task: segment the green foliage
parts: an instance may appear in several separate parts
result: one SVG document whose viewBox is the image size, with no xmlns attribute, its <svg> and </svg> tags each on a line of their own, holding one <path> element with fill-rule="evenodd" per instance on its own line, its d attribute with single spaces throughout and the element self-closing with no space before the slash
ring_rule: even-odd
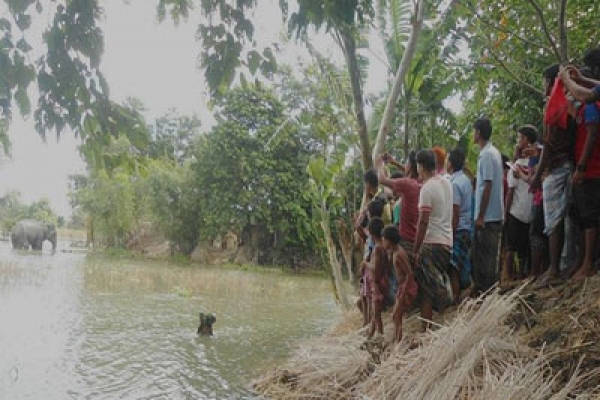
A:
<svg viewBox="0 0 600 400">
<path fill-rule="evenodd" d="M 170 241 L 173 247 L 186 255 L 191 254 L 198 242 L 200 230 L 200 210 L 198 206 L 198 198 L 197 191 L 193 184 L 191 171 L 188 165 L 182 166 L 164 161 L 158 160 L 150 164 L 147 181 L 149 210 L 154 224 Z"/>
<path fill-rule="evenodd" d="M 459 53 L 458 38 L 448 33 L 455 23 L 447 8 L 439 9 L 431 7 L 429 13 L 430 22 L 423 27 L 410 68 L 406 76 L 401 96 L 396 107 L 397 111 L 390 130 L 393 134 L 388 135 L 388 148 L 396 151 L 402 148 L 404 154 L 413 149 L 438 145 L 452 148 L 460 136 L 457 130 L 457 118 L 447 106 L 446 101 L 466 87 L 466 80 L 450 65 Z M 377 17 L 380 36 L 385 48 L 390 77 L 393 77 L 401 62 L 411 28 L 412 3 L 401 0 L 380 0 L 377 4 Z M 374 116 L 371 120 L 371 136 L 377 133 L 387 100 L 387 90 L 376 105 Z M 434 19 L 441 20 L 441 22 L 430 21 Z"/>
<path fill-rule="evenodd" d="M 322 1 L 308 0 L 298 0 L 298 11 L 291 15 L 289 21 L 289 26 L 290 32 L 295 32 L 298 36 L 306 34 L 309 27 L 314 26 L 317 30 L 323 27 L 328 31 L 332 29 L 343 30 L 353 29 L 357 26 L 364 25 L 374 14 L 374 9 L 370 0 L 326 0 Z"/>
<path fill-rule="evenodd" d="M 84 143 L 80 146 L 80 152 L 87 163 L 93 170 L 106 170 L 109 175 L 117 168 L 130 172 L 143 170 L 151 141 L 151 132 L 142 114 L 143 106 L 138 100 L 130 99 L 122 105 L 112 104 L 112 116 L 106 124 L 91 115 L 86 116 L 81 134 Z"/>
<path fill-rule="evenodd" d="M 117 169 L 110 178 L 106 171 L 99 171 L 90 178 L 85 186 L 72 193 L 72 202 L 81 207 L 84 211 L 93 216 L 95 234 L 105 243 L 110 246 L 124 247 L 127 233 L 132 231 L 135 221 L 135 198 L 133 186 L 130 175 Z"/>
<path fill-rule="evenodd" d="M 148 154 L 150 158 L 156 159 L 161 158 L 165 160 L 171 161 L 183 164 L 185 160 L 189 159 L 193 139 L 200 134 L 201 121 L 196 115 L 190 116 L 186 116 L 178 115 L 175 110 L 171 110 L 156 120 L 154 125 L 150 129 L 152 140 L 149 146 Z"/>
<path fill-rule="evenodd" d="M 9 232 L 13 225 L 20 220 L 25 219 L 33 219 L 49 223 L 57 224 L 57 217 L 54 211 L 52 210 L 48 199 L 43 198 L 30 204 L 24 203 L 19 192 L 13 191 L 8 193 L 0 199 L 0 224 L 5 233 Z"/>
<path fill-rule="evenodd" d="M 201 211 L 201 236 L 212 237 L 230 230 L 240 232 L 254 226 L 262 232 L 263 237 L 278 250 L 291 246 L 310 248 L 314 243 L 314 228 L 311 224 L 310 209 L 312 201 L 308 188 L 308 179 L 305 168 L 308 157 L 305 145 L 300 139 L 296 124 L 285 116 L 282 104 L 271 91 L 254 86 L 233 89 L 220 101 L 216 115 L 218 123 L 206 137 L 199 138 L 194 151 L 194 161 L 191 166 L 194 177 L 193 185 L 197 190 Z"/>
<path fill-rule="evenodd" d="M 256 0 L 202 0 L 200 9 L 209 22 L 198 26 L 198 36 L 201 40 L 204 48 L 200 56 L 201 65 L 205 70 L 205 78 L 213 96 L 222 96 L 233 81 L 239 68 L 246 67 L 253 75 L 258 69 L 264 75 L 268 77 L 276 70 L 277 63 L 271 48 L 267 47 L 261 51 L 256 46 L 254 39 L 254 26 L 248 15 L 257 4 Z M 249 46 L 251 50 L 244 53 L 244 46 Z"/>
<path fill-rule="evenodd" d="M 600 33 L 596 18 L 600 11 L 600 3 L 589 0 L 568 0 L 564 19 L 562 19 L 558 2 L 549 0 L 525 1 L 508 0 L 498 1 L 469 1 L 456 2 L 453 12 L 456 23 L 452 34 L 461 38 L 471 49 L 469 60 L 457 66 L 462 74 L 469 77 L 473 85 L 464 92 L 472 95 L 465 98 L 465 109 L 461 124 L 467 132 L 476 117 L 484 114 L 490 117 L 494 125 L 493 142 L 507 154 L 511 154 L 515 136 L 515 128 L 523 124 L 534 124 L 540 128 L 543 105 L 542 72 L 550 65 L 568 60 L 581 60 L 585 51 L 599 44 L 596 39 Z M 535 9 L 534 4 L 539 5 L 539 12 Z"/>
</svg>

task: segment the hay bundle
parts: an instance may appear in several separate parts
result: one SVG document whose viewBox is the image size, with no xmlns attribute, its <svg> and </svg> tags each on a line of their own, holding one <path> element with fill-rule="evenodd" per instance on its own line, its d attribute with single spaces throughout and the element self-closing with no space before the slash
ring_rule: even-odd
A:
<svg viewBox="0 0 600 400">
<path fill-rule="evenodd" d="M 406 351 L 406 346 L 400 346 L 394 351 L 390 355 L 367 381 L 362 384 L 360 390 L 366 397 L 373 398 L 449 399 L 458 397 L 465 389 L 475 385 L 475 370 L 482 367 L 482 362 L 486 354 L 502 359 L 519 351 L 518 345 L 507 340 L 511 335 L 504 322 L 517 304 L 518 291 L 508 296 L 501 296 L 495 293 L 482 300 L 468 302 L 460 308 L 450 324 L 442 327 L 423 337 L 422 345 L 411 351 Z"/>
<path fill-rule="evenodd" d="M 356 332 L 342 336 L 318 338 L 302 344 L 285 368 L 276 370 L 260 379 L 253 384 L 254 389 L 265 396 L 278 399 L 350 399 L 355 386 L 373 371 L 375 363 L 371 352 L 364 348 L 365 337 Z"/>
<path fill-rule="evenodd" d="M 519 304 L 535 313 L 520 297 L 523 287 L 506 296 L 495 292 L 486 297 L 466 303 L 454 313 L 446 313 L 451 318 L 448 324 L 420 337 L 420 346 L 413 348 L 408 344 L 420 321 L 413 317 L 408 318 L 405 324 L 407 339 L 386 349 L 383 342 L 365 341 L 364 332 L 358 329 L 340 336 L 327 336 L 313 340 L 302 345 L 284 369 L 279 369 L 262 378 L 254 387 L 259 393 L 275 399 L 446 399 L 491 400 L 500 399 L 567 400 L 580 392 L 578 399 L 597 398 L 599 369 L 587 368 L 585 359 L 575 368 L 562 371 L 553 368 L 553 362 L 544 355 L 548 350 L 543 346 L 536 350 L 524 344 L 507 323 Z M 393 327 L 388 323 L 385 332 L 391 334 Z M 581 394 L 584 388 L 588 388 L 587 397 Z"/>
<path fill-rule="evenodd" d="M 537 355 L 529 348 L 519 344 L 505 322 L 518 303 L 520 289 L 507 296 L 501 296 L 497 292 L 483 299 L 465 304 L 450 323 L 425 336 L 421 346 L 411 351 L 404 345 L 398 346 L 390 355 L 358 389 L 360 397 L 372 399 L 486 399 L 565 399 L 577 389 L 583 380 L 575 373 L 559 392 L 555 394 L 558 374 L 553 374 L 548 362 L 541 352 Z"/>
</svg>

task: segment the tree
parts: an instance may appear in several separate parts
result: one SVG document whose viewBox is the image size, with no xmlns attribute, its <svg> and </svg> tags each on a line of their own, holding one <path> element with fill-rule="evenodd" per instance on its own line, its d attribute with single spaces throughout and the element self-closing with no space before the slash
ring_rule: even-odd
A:
<svg viewBox="0 0 600 400">
<path fill-rule="evenodd" d="M 173 252 L 178 251 L 189 256 L 197 246 L 200 233 L 200 210 L 198 204 L 198 190 L 193 183 L 193 178 L 189 165 L 180 165 L 164 160 L 155 160 L 150 165 L 147 181 L 149 210 L 154 224 L 166 237 L 171 243 Z"/>
<path fill-rule="evenodd" d="M 109 246 L 114 247 L 124 247 L 128 233 L 132 231 L 135 221 L 135 199 L 133 186 L 129 174 L 116 169 L 111 177 L 105 170 L 100 170 L 84 181 L 86 186 L 81 186 L 71 193 L 72 205 L 81 206 L 83 210 L 93 217 L 94 234 Z"/>
<path fill-rule="evenodd" d="M 49 200 L 45 198 L 36 201 L 30 204 L 25 204 L 19 191 L 11 191 L 0 199 L 0 224 L 4 233 L 8 234 L 15 223 L 22 219 L 34 219 L 48 223 L 57 223 L 57 218 L 56 213 L 51 208 Z"/>
<path fill-rule="evenodd" d="M 470 77 L 473 86 L 466 90 L 464 120 L 471 124 L 476 115 L 487 114 L 494 122 L 495 142 L 506 152 L 512 153 L 515 128 L 523 124 L 541 125 L 544 95 L 541 85 L 542 70 L 551 65 L 569 60 L 580 60 L 585 51 L 598 45 L 596 38 L 600 32 L 595 16 L 600 12 L 600 3 L 587 0 L 556 1 L 544 0 L 511 1 L 477 1 L 470 0 L 456 3 L 453 12 L 458 20 L 454 33 L 468 43 L 471 50 L 467 62 L 461 62 L 462 73 Z"/>
<path fill-rule="evenodd" d="M 253 247 L 272 248 L 264 255 L 279 256 L 291 256 L 291 249 L 302 248 L 309 253 L 315 244 L 314 233 L 310 215 L 311 198 L 307 191 L 308 179 L 305 171 L 308 154 L 297 132 L 297 126 L 284 113 L 283 105 L 271 91 L 260 86 L 249 85 L 230 90 L 218 103 L 216 113 L 217 125 L 205 136 L 198 137 L 191 166 L 194 178 L 193 185 L 200 200 L 202 237 L 211 238 L 231 230 L 245 233 L 245 242 Z"/>
<path fill-rule="evenodd" d="M 200 134 L 201 122 L 197 115 L 188 116 L 184 115 L 179 115 L 176 110 L 169 110 L 166 114 L 156 119 L 155 124 L 149 128 L 152 140 L 149 146 L 148 154 L 152 158 L 161 158 L 182 164 L 189 158 L 193 139 Z"/>
<path fill-rule="evenodd" d="M 308 170 L 311 178 L 312 190 L 315 192 L 318 204 L 316 210 L 325 241 L 329 262 L 333 277 L 336 297 L 343 308 L 349 310 L 351 305 L 348 300 L 341 272 L 341 265 L 337 256 L 337 251 L 331 230 L 331 222 L 330 207 L 334 206 L 336 201 L 340 201 L 340 197 L 336 195 L 335 186 L 335 180 L 339 175 L 343 166 L 345 152 L 341 151 L 332 154 L 328 154 L 324 157 L 317 156 L 312 158 L 308 166 Z"/>
</svg>

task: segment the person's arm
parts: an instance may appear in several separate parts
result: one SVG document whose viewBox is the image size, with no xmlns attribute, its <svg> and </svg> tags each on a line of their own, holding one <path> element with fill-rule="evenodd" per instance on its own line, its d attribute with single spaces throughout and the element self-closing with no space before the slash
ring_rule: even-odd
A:
<svg viewBox="0 0 600 400">
<path fill-rule="evenodd" d="M 401 288 L 401 293 L 400 302 L 404 304 L 404 299 L 407 294 L 408 282 L 413 281 L 413 273 L 411 265 L 408 257 L 405 251 L 399 250 L 397 254 L 395 262 L 396 274 L 397 277 L 404 277 Z"/>
<path fill-rule="evenodd" d="M 563 82 L 565 87 L 570 94 L 577 99 L 583 102 L 590 102 L 594 101 L 595 97 L 596 97 L 594 91 L 590 88 L 582 86 L 577 83 L 566 74 L 561 78 Z"/>
<path fill-rule="evenodd" d="M 600 117 L 598 107 L 594 104 L 587 104 L 585 111 L 585 118 L 587 135 L 582 156 L 576 168 L 573 178 L 573 184 L 581 184 L 585 176 L 585 172 L 589 159 L 591 156 L 596 145 L 598 137 L 598 126 L 600 123 Z"/>
<path fill-rule="evenodd" d="M 378 174 L 378 180 L 381 185 L 394 189 L 392 184 L 392 180 L 389 177 L 389 173 L 385 167 L 385 163 L 382 157 L 378 157 L 376 161 L 375 166 L 377 168 Z"/>
<path fill-rule="evenodd" d="M 510 211 L 514 197 L 515 188 L 510 186 L 507 194 L 505 210 L 505 221 L 506 221 Z"/>
<path fill-rule="evenodd" d="M 600 82 L 583 76 L 577 68 L 569 67 L 564 67 L 560 66 L 559 77 L 563 82 L 566 88 L 574 97 L 583 102 L 592 102 L 597 100 L 597 93 L 592 89 L 596 86 L 600 85 Z M 572 77 L 573 74 L 576 78 Z"/>
<path fill-rule="evenodd" d="M 384 251 L 380 246 L 376 246 L 370 267 L 372 272 L 373 280 L 377 284 L 379 284 L 383 269 L 383 258 L 381 252 Z"/>
<path fill-rule="evenodd" d="M 461 200 L 461 193 L 457 184 L 452 183 L 453 200 L 453 204 L 452 227 L 452 231 L 454 235 L 457 229 L 460 216 Z"/>
<path fill-rule="evenodd" d="M 492 181 L 487 179 L 484 183 L 484 188 L 482 194 L 479 210 L 479 214 L 476 220 L 476 227 L 481 228 L 484 226 L 484 219 L 489 203 L 491 193 L 492 185 Z"/>
<path fill-rule="evenodd" d="M 419 211 L 419 217 L 414 245 L 414 250 L 415 258 L 416 260 L 421 248 L 428 227 L 431 210 L 429 209 L 427 210 L 423 209 Z"/>
<path fill-rule="evenodd" d="M 452 204 L 452 233 L 456 235 L 456 230 L 458 227 L 458 222 L 460 218 L 460 206 L 456 204 Z"/>
<path fill-rule="evenodd" d="M 433 205 L 431 189 L 429 185 L 424 185 L 421 190 L 419 197 L 419 205 L 418 203 L 419 216 L 413 250 L 415 256 L 415 260 L 418 260 L 418 255 L 428 228 L 430 215 Z"/>
<path fill-rule="evenodd" d="M 538 165 L 531 181 L 531 190 L 537 190 L 541 189 L 542 176 L 547 167 L 552 151 L 548 143 L 549 134 L 544 134 L 544 145 L 541 151 L 540 158 Z M 549 130 L 555 128 L 544 126 L 546 133 L 549 133 Z"/>
<path fill-rule="evenodd" d="M 506 195 L 505 202 L 505 213 L 504 217 L 505 221 L 508 219 L 514 198 L 516 187 L 520 178 L 520 174 L 516 172 L 519 170 L 520 165 L 516 163 L 514 164 L 515 170 L 511 169 L 508 173 L 507 182 L 508 180 L 508 191 Z"/>
</svg>

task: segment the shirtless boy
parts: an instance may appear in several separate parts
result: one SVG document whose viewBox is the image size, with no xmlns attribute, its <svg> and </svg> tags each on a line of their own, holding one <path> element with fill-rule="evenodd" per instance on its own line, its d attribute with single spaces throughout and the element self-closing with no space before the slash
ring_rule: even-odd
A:
<svg viewBox="0 0 600 400">
<path fill-rule="evenodd" d="M 408 310 L 416 298 L 418 293 L 418 288 L 407 253 L 404 250 L 400 245 L 400 235 L 397 226 L 393 225 L 389 225 L 384 228 L 382 242 L 383 247 L 391 256 L 391 261 L 396 273 L 398 281 L 398 288 L 396 292 L 396 298 L 392 316 L 395 328 L 394 340 L 398 342 L 402 339 L 403 332 L 402 327 L 402 321 L 404 313 Z"/>
<path fill-rule="evenodd" d="M 371 320 L 371 326 L 368 332 L 368 336 L 372 337 L 376 331 L 383 335 L 383 324 L 381 315 L 384 303 L 385 295 L 389 289 L 388 275 L 389 263 L 389 259 L 387 253 L 383 247 L 381 234 L 384 227 L 383 219 L 379 218 L 373 218 L 369 223 L 369 232 L 375 244 L 371 258 L 371 262 L 366 264 L 366 267 L 370 269 L 372 278 L 371 285 L 371 297 L 373 314 Z"/>
</svg>

